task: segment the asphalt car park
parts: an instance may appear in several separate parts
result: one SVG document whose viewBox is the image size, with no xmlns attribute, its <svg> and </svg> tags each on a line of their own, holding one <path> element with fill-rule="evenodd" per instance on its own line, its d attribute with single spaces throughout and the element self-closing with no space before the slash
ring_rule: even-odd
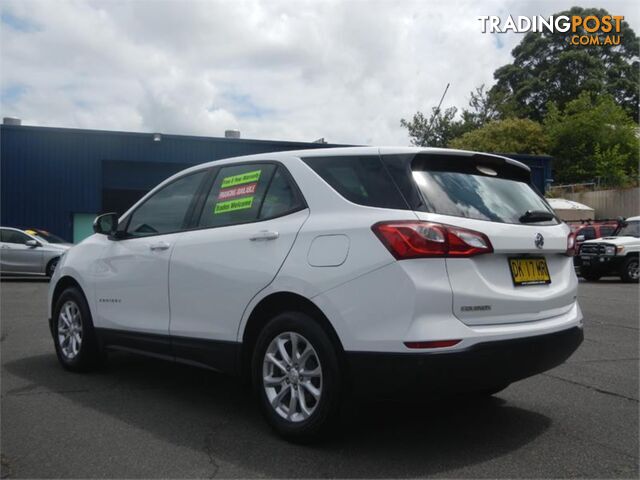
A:
<svg viewBox="0 0 640 480">
<path fill-rule="evenodd" d="M 579 300 L 585 316 L 585 342 L 564 366 L 514 384 L 494 398 L 480 402 L 463 399 L 427 401 L 410 397 L 403 401 L 368 403 L 349 407 L 335 436 L 315 445 L 299 446 L 282 441 L 262 421 L 251 396 L 240 382 L 211 372 L 125 354 L 113 354 L 102 371 L 88 375 L 65 372 L 57 363 L 46 321 L 46 282 L 3 280 L 1 285 L 2 435 L 2 477 L 182 477 L 547 477 L 638 478 L 638 286 L 606 278 L 597 283 L 579 283 Z"/>
</svg>

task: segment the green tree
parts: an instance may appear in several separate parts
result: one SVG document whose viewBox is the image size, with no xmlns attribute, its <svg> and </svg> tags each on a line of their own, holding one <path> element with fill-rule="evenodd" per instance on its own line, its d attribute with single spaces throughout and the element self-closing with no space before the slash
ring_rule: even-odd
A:
<svg viewBox="0 0 640 480">
<path fill-rule="evenodd" d="M 601 184 L 615 186 L 622 186 L 626 184 L 628 180 L 628 176 L 625 166 L 628 156 L 620 153 L 620 145 L 615 145 L 603 151 L 599 144 L 596 144 L 594 154 L 595 173 Z"/>
<path fill-rule="evenodd" d="M 455 148 L 487 152 L 504 153 L 543 154 L 548 152 L 549 144 L 542 125 L 537 122 L 527 119 L 510 118 L 503 120 L 492 121 L 477 129 L 466 133 L 450 142 L 449 146 Z"/>
<path fill-rule="evenodd" d="M 401 126 L 407 128 L 412 143 L 418 146 L 445 147 L 455 138 L 483 125 L 487 122 L 497 118 L 498 112 L 497 106 L 489 96 L 486 87 L 482 85 L 470 93 L 469 108 L 462 111 L 460 119 L 456 118 L 458 111 L 457 107 L 450 107 L 444 110 L 433 107 L 431 114 L 428 118 L 420 111 L 416 112 L 411 120 L 401 119 Z"/>
<path fill-rule="evenodd" d="M 489 93 L 485 88 L 484 84 L 470 92 L 469 109 L 462 110 L 462 122 L 467 131 L 473 128 L 479 128 L 491 121 L 499 118 L 499 107 L 496 101 L 497 99 L 489 95 Z"/>
<path fill-rule="evenodd" d="M 433 107 L 431 115 L 427 118 L 422 112 L 416 112 L 411 120 L 401 119 L 401 126 L 407 128 L 412 144 L 419 146 L 438 147 L 446 147 L 449 142 L 454 138 L 462 134 L 462 125 L 460 121 L 455 119 L 457 112 L 457 107 L 450 107 L 444 110 L 440 110 L 436 107 Z"/>
<path fill-rule="evenodd" d="M 640 145 L 637 125 L 616 102 L 610 95 L 593 95 L 583 91 L 578 98 L 567 103 L 563 111 L 551 104 L 544 122 L 545 131 L 551 143 L 550 154 L 554 155 L 554 178 L 557 183 L 572 183 L 582 181 L 590 181 L 600 178 L 613 185 L 619 185 L 624 177 L 637 177 Z"/>
<path fill-rule="evenodd" d="M 546 113 L 546 107 L 551 102 L 561 108 L 584 91 L 600 94 L 607 93 L 637 121 L 639 112 L 639 43 L 635 33 L 624 20 L 621 24 L 620 45 L 573 45 L 569 43 L 572 33 L 529 32 L 512 52 L 514 63 L 503 66 L 493 73 L 497 83 L 489 91 L 493 101 L 499 103 L 502 116 L 517 116 L 542 121 Z M 580 16 L 594 15 L 600 17 L 610 14 L 604 9 L 574 7 L 569 10 L 553 15 Z M 602 36 L 601 32 L 588 33 L 580 26 L 577 35 Z M 610 35 L 618 35 L 613 30 Z"/>
</svg>

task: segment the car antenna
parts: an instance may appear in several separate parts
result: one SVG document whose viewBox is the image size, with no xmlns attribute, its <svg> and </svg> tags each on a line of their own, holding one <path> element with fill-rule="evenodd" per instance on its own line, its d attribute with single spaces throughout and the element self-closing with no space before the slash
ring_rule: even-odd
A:
<svg viewBox="0 0 640 480">
<path fill-rule="evenodd" d="M 440 109 L 440 108 L 448 90 L 450 85 L 449 81 L 445 88 L 438 105 L 435 110 L 428 128 L 426 133 L 429 134 L 433 126 L 433 122 L 434 122 L 437 115 L 439 115 Z"/>
</svg>

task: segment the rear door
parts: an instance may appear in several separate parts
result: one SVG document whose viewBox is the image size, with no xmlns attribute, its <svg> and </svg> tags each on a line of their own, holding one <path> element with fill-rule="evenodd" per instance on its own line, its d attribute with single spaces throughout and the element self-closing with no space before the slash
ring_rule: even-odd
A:
<svg viewBox="0 0 640 480">
<path fill-rule="evenodd" d="M 286 169 L 277 163 L 264 162 L 236 164 L 220 167 L 196 215 L 194 229 L 182 235 L 177 242 L 172 256 L 169 281 L 171 309 L 171 328 L 172 342 L 177 356 L 189 358 L 217 367 L 216 348 L 209 342 L 192 342 L 196 339 L 227 342 L 236 342 L 239 324 L 245 308 L 252 298 L 273 280 L 289 252 L 297 234 L 309 214 L 303 199 Z"/>
<path fill-rule="evenodd" d="M 495 252 L 468 258 L 446 258 L 446 264 L 453 295 L 454 314 L 466 324 L 475 325 L 533 321 L 566 313 L 575 303 L 577 282 L 570 257 L 566 256 L 569 227 L 557 220 L 548 204 L 530 187 L 526 167 L 490 156 L 419 155 L 411 162 L 412 176 L 425 201 L 425 208 L 417 213 L 420 219 L 461 227 L 486 234 Z M 528 210 L 535 215 L 525 215 Z"/>
</svg>

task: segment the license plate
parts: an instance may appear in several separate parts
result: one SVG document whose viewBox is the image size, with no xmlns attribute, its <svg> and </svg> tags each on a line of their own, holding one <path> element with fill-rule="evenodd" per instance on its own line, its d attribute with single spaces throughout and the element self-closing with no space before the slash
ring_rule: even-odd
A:
<svg viewBox="0 0 640 480">
<path fill-rule="evenodd" d="M 547 266 L 545 257 L 525 257 L 523 258 L 509 258 L 509 264 L 512 278 L 515 286 L 522 286 L 546 284 L 552 283 Z"/>
<path fill-rule="evenodd" d="M 591 262 L 591 261 L 590 257 L 584 256 L 582 256 L 581 259 L 582 263 L 585 264 L 590 264 Z"/>
</svg>

